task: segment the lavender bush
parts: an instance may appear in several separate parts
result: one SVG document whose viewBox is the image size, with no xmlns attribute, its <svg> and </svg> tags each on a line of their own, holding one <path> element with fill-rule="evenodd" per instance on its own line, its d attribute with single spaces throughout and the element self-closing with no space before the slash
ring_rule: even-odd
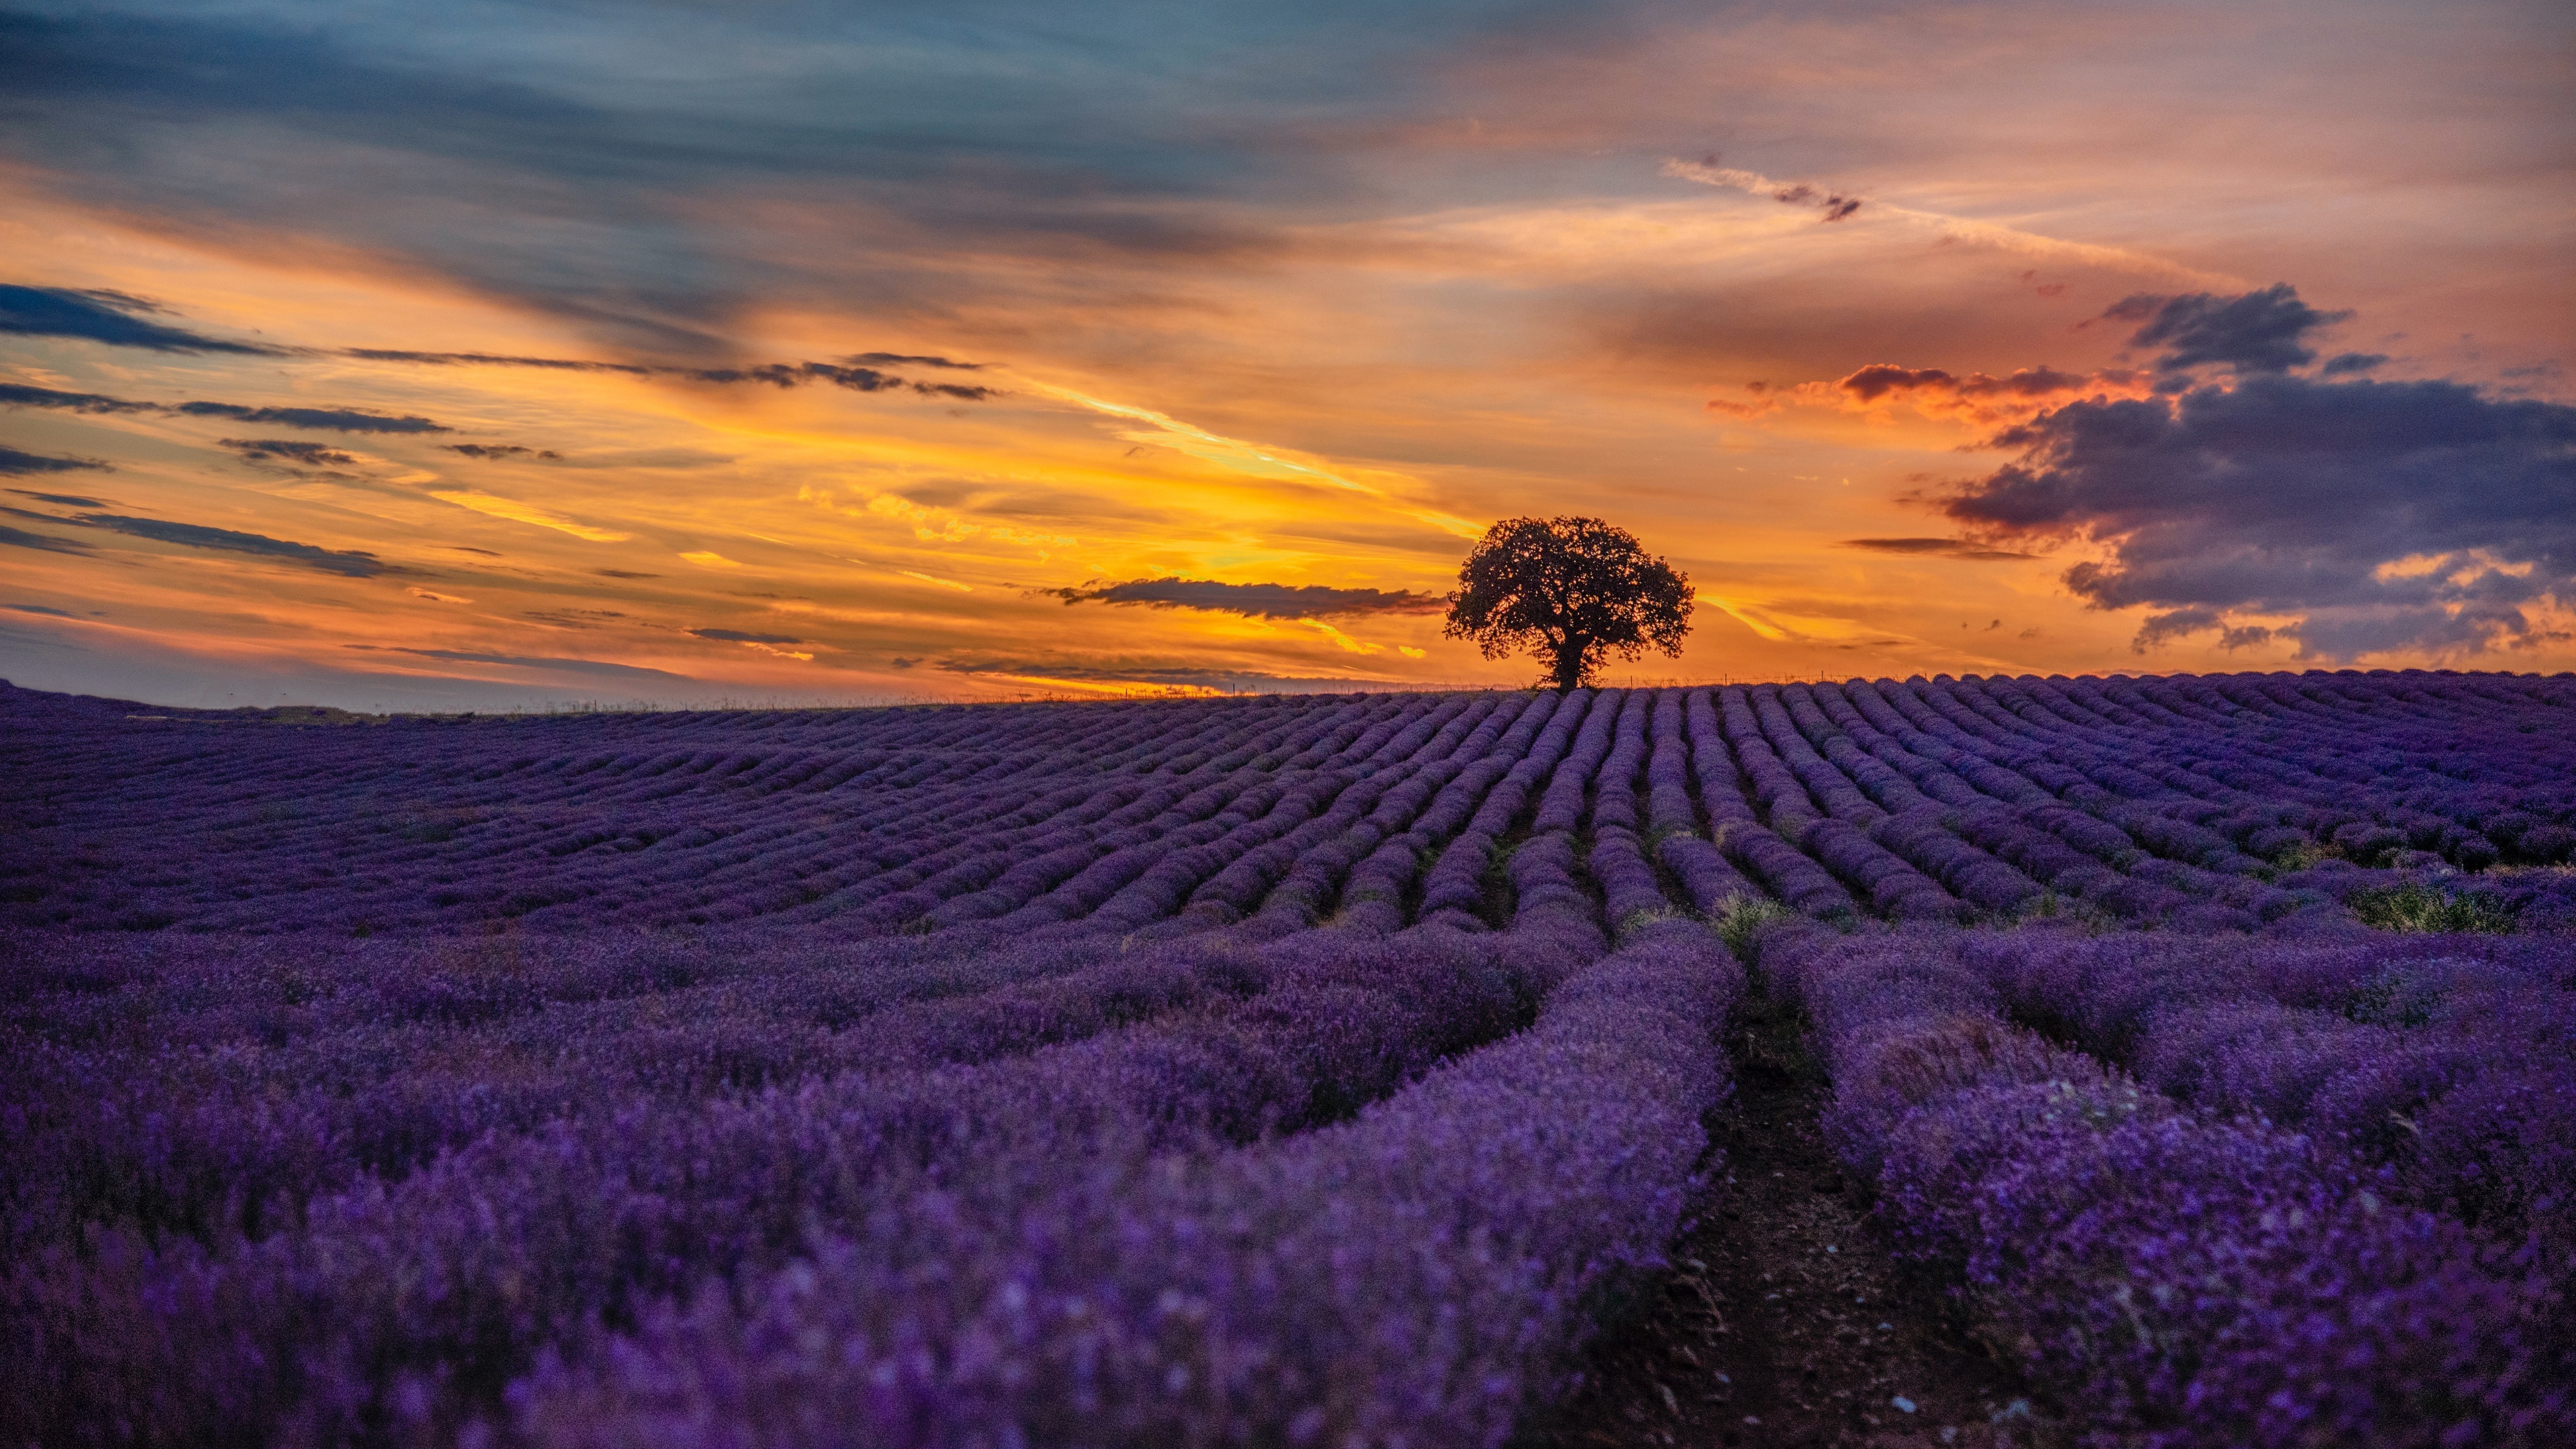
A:
<svg viewBox="0 0 2576 1449">
<path fill-rule="evenodd" d="M 1728 1090 L 1717 1034 L 1744 978 L 1724 942 L 1759 943 L 1763 971 L 1811 1012 L 1836 1086 L 1830 1140 L 1878 1188 L 1893 1247 L 2098 1424 L 2106 1442 L 2540 1443 L 2563 1425 L 2576 1111 L 2572 1082 L 2576 680 L 2351 672 L 2154 679 L 1912 679 L 1692 689 L 307 723 L 0 690 L 0 1330 L 8 1335 L 0 1439 L 51 1444 L 1504 1442 L 1583 1375 L 1585 1345 L 1623 1313 L 1721 1171 L 1704 1126 Z"/>
</svg>

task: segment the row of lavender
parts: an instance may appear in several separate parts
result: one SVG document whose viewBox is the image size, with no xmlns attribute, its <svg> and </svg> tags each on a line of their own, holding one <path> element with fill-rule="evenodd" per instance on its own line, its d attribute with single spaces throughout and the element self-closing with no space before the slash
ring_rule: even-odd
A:
<svg viewBox="0 0 2576 1449">
<path fill-rule="evenodd" d="M 1725 1091 L 1715 1039 L 1741 973 L 1698 925 L 1642 919 L 1614 952 L 1572 860 L 1526 851 L 1506 928 L 1312 926 L 1278 898 L 1380 867 L 1396 892 L 1412 849 L 1381 856 L 1388 830 L 1483 801 L 1475 763 L 1370 775 L 1281 836 L 1291 863 L 1251 909 L 1180 913 L 1155 938 L 1034 930 L 991 899 L 947 930 L 824 947 L 805 931 L 772 948 L 730 940 L 261 940 L 210 934 L 58 935 L 13 960 L 5 1133 L 6 1331 L 18 1364 L 0 1435 L 49 1442 L 694 1442 L 710 1423 L 764 1443 L 1217 1442 L 1256 1426 L 1342 1441 L 1499 1443 L 1532 1405 L 1561 1392 L 1608 1305 L 1656 1265 L 1708 1160 L 1703 1120 Z M 1634 792 L 1603 764 L 1622 712 L 1571 701 L 1447 701 L 1405 718 L 1420 743 L 1503 751 L 1580 826 L 1585 802 Z"/>
<path fill-rule="evenodd" d="M 2435 951 L 2347 941 L 2304 945 L 2229 937 L 1903 929 L 1851 937 L 1802 926 L 1767 931 L 1759 949 L 1765 975 L 1809 1010 L 1836 1089 L 1826 1127 L 1843 1160 L 1877 1188 L 1878 1212 L 1900 1257 L 1947 1290 L 1998 1349 L 2083 1410 L 2096 1442 L 2130 1444 L 2542 1445 L 2576 1435 L 2576 1337 L 2567 1196 L 2576 1186 L 2576 951 L 2497 952 L 2454 937 Z M 2021 1021 L 2039 1021 L 2097 1056 L 2040 1036 Z"/>
<path fill-rule="evenodd" d="M 1563 1385 L 1584 1339 L 1668 1239 L 1703 1161 L 1701 1117 L 1724 1090 L 1712 1035 L 1740 978 L 1691 914 L 1739 908 L 1760 884 L 1821 918 L 1956 919 L 2066 899 L 2171 924 L 2349 931 L 2327 892 L 2278 882 L 2232 832 L 2290 827 L 2308 850 L 2353 791 L 2290 805 L 2187 770 L 2143 783 L 2113 731 L 2187 733 L 2104 695 L 2086 728 L 2012 730 L 1931 687 L 1852 686 L 1357 700 L 1285 709 L 1250 741 L 1209 728 L 1054 793 L 957 783 L 936 809 L 1017 808 L 911 833 L 917 854 L 746 930 L 505 936 L 72 932 L 10 938 L 0 1172 L 8 1334 L 29 1366 L 0 1433 L 51 1441 L 690 1441 L 711 1426 L 765 1442 L 1212 1441 L 1254 1434 L 1490 1444 Z M 2471 1262 L 2390 1341 L 2407 1354 L 2477 1314 L 2546 1325 L 2558 1119 L 2543 1104 L 2452 1153 L 2510 1189 L 2443 1194 L 2438 1167 L 2390 1164 L 2412 1194 L 2498 1241 L 2531 1237 L 2540 1290 Z M 2498 1443 L 2551 1410 L 2515 1337 L 2500 1361 L 2478 1346 L 2442 1392 L 2483 1404 L 2447 1421 Z M 2494 751 L 2435 774 L 2523 810 L 2548 807 L 2552 775 L 2517 723 Z M 2446 1057 L 2331 1121 L 2520 1095 Z M 2186 1319 L 2132 1367 L 2146 1420 L 2241 1318 Z M 2444 1009 L 2372 976 L 2394 1022 L 2421 1028 Z M 2369 1423 L 2434 1424 L 2452 1400 L 2400 1396 Z M 2301 1229 L 2238 1277 L 2300 1272 Z M 2487 1170 L 2495 1140 L 2523 1143 L 2536 1168 Z M 2547 1011 L 2516 1018 L 2525 1050 L 2554 1042 Z M 255 735 L 231 782 L 275 777 Z M 2151 1070 L 2112 1027 L 2084 1046 Z M 948 742 L 964 768 L 1034 769 Z M 2426 1218 L 2450 1274 L 2460 1223 Z M 884 785 L 888 819 L 933 808 Z M 2203 1414 L 2176 1432 L 2197 1443 L 2231 1421 Z M 2103 1070 L 2060 1051 L 2048 1080 Z"/>
<path fill-rule="evenodd" d="M 938 930 L 978 922 L 1133 929 L 1179 915 L 1256 912 L 1315 839 L 1335 836 L 1351 903 L 1417 920 L 1424 900 L 1491 916 L 1481 863 L 1467 856 L 1419 874 L 1456 834 L 1505 843 L 1552 698 L 1409 696 L 723 717 L 643 716 L 263 730 L 180 719 L 127 720 L 75 702 L 10 690 L 9 811 L 21 828 L 0 892 L 0 920 L 40 926 L 383 932 L 830 921 L 839 933 Z M 1953 921 L 2056 909 L 2240 927 L 2353 893 L 2428 878 L 2537 928 L 2576 925 L 2576 892 L 2552 866 L 2576 843 L 2576 796 L 2555 764 L 2576 726 L 2576 684 L 2521 676 L 2317 675 L 2151 680 L 1864 681 L 1644 694 L 1626 758 L 1653 772 L 1644 818 L 1622 830 L 1704 910 L 1730 894 L 1767 893 L 1809 914 Z M 1291 894 L 1328 911 L 1311 867 Z"/>
</svg>

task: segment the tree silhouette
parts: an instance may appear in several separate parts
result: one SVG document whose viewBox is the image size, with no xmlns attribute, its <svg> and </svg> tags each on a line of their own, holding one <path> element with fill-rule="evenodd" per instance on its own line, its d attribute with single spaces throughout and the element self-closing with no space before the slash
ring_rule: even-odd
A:
<svg viewBox="0 0 2576 1449">
<path fill-rule="evenodd" d="M 1491 526 L 1460 568 L 1461 589 L 1448 595 L 1447 636 L 1474 640 L 1489 660 L 1524 653 L 1550 662 L 1548 682 L 1561 691 L 1590 684 L 1607 656 L 1636 659 L 1650 646 L 1677 656 L 1689 627 L 1692 598 L 1688 578 L 1644 552 L 1635 536 L 1598 518 L 1510 519 Z"/>
</svg>

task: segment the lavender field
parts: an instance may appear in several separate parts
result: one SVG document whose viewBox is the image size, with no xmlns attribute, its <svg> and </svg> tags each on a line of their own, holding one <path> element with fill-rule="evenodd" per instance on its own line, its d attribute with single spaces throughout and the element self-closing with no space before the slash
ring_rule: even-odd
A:
<svg viewBox="0 0 2576 1449">
<path fill-rule="evenodd" d="M 1831 1085 L 1821 1131 L 1871 1209 L 1869 1241 L 2086 1442 L 2108 1445 L 2544 1445 L 2576 1442 L 2576 678 L 2350 672 L 2135 679 L 1982 678 L 1709 688 L 342 722 L 165 710 L 0 687 L 0 1333 L 0 1441 L 10 1445 L 1506 1445 L 1563 1436 L 1598 1347 L 1655 1294 L 1679 1235 L 1727 1207 L 1728 1023 L 1756 1005 L 1792 1014 Z"/>
</svg>

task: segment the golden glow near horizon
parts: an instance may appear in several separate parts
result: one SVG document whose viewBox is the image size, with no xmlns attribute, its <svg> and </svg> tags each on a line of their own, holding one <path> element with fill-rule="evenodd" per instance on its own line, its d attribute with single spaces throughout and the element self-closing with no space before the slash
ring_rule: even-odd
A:
<svg viewBox="0 0 2576 1449">
<path fill-rule="evenodd" d="M 1036 107 L 1136 109 L 1134 150 L 1064 160 L 1068 191 L 1014 190 L 962 160 L 1022 144 L 961 122 L 940 167 L 831 170 L 722 109 L 770 81 L 700 58 L 710 145 L 785 147 L 713 176 L 675 147 L 653 187 L 389 128 L 342 140 L 245 98 L 228 130 L 132 132 L 149 162 L 124 175 L 35 140 L 0 158 L 1 283 L 91 302 L 101 323 L 13 325 L 0 339 L 4 676 L 21 684 L 191 704 L 307 700 L 365 708 L 474 708 L 578 699 L 834 701 L 1524 684 L 1534 665 L 1482 660 L 1426 610 L 1484 526 L 1506 515 L 1592 513 L 1629 528 L 1691 576 L 1701 605 L 1685 656 L 1612 667 L 1650 680 L 2417 665 L 2576 668 L 2576 619 L 2507 516 L 2491 544 L 2301 538 L 2374 586 L 2424 595 L 2403 629 L 2355 613 L 2295 635 L 2327 603 L 2249 590 L 2200 616 L 2170 558 L 2265 557 L 2278 538 L 2094 498 L 2084 526 L 1968 527 L 1941 509 L 2027 448 L 2007 432 L 2069 405 L 2164 407 L 2187 350 L 2146 339 L 2157 298 L 2299 287 L 2303 387 L 2453 379 L 2494 405 L 2567 403 L 2564 159 L 2532 139 L 2567 129 L 2531 14 L 2499 7 L 2443 24 L 2394 10 L 2318 52 L 2280 50 L 2302 31 L 2234 12 L 2197 42 L 2121 20 L 1962 20 L 1941 34 L 1794 15 L 1640 20 L 1637 36 L 1540 55 L 1433 37 L 1378 94 L 1250 149 L 1222 124 L 1202 136 L 1106 71 Z M 2414 63 L 2432 50 L 2498 82 L 2438 145 L 2410 127 L 2466 93 Z M 568 126 L 531 101 L 545 77 L 505 66 L 490 126 Z M 346 62 L 407 37 L 317 13 Z M 1145 579 L 1199 584 L 1141 604 L 1078 596 Z M 2287 67 L 2259 105 L 2238 91 L 2264 45 Z M 219 155 L 266 211 L 190 179 Z M 418 144 L 434 161 L 370 172 L 357 150 Z M 2128 568 L 2128 591 L 2070 583 L 2086 562 Z M 2285 374 L 2240 363 L 2202 396 Z M 1234 157 L 1228 184 L 1165 177 L 1181 174 Z M 1721 155 L 1676 154 L 1675 135 L 1704 133 Z M 2203 124 L 2141 123 L 2147 102 Z"/>
</svg>

